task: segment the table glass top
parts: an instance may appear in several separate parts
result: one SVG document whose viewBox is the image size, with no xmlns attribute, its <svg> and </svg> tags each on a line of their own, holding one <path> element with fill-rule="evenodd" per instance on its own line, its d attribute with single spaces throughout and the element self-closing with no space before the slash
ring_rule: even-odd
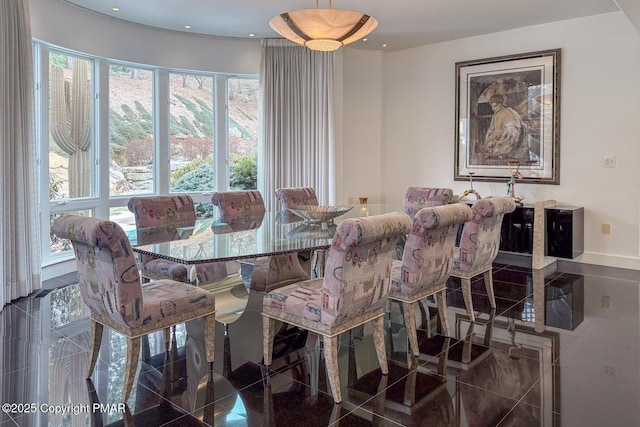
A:
<svg viewBox="0 0 640 427">
<path fill-rule="evenodd" d="M 342 216 L 335 218 L 333 223 L 309 224 L 290 212 L 267 212 L 264 216 L 252 217 L 221 218 L 197 220 L 195 224 L 174 224 L 168 226 L 138 230 L 137 242 L 149 243 L 133 247 L 135 252 L 165 259 L 186 264 L 195 264 L 216 261 L 225 261 L 309 250 L 329 248 L 337 226 L 343 219 L 369 216 L 392 212 L 403 212 L 402 205 L 369 204 L 356 206 Z M 165 241 L 173 237 L 178 240 Z"/>
</svg>

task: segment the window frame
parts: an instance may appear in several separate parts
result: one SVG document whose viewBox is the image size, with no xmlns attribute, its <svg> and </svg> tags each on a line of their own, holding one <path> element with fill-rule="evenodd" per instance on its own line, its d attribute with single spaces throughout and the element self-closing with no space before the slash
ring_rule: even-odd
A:
<svg viewBox="0 0 640 427">
<path fill-rule="evenodd" d="M 35 114 L 36 145 L 39 189 L 39 212 L 42 241 L 42 267 L 48 267 L 73 258 L 72 250 L 53 254 L 46 243 L 50 232 L 50 215 L 81 210 L 90 210 L 95 218 L 109 218 L 111 209 L 125 207 L 131 195 L 110 195 L 109 114 L 109 73 L 111 65 L 119 65 L 152 71 L 154 75 L 153 87 L 154 107 L 153 117 L 154 163 L 154 182 L 153 191 L 147 195 L 170 195 L 170 154 L 169 109 L 170 92 L 169 77 L 171 73 L 201 75 L 213 78 L 213 147 L 214 164 L 224 166 L 215 168 L 216 174 L 214 189 L 229 189 L 229 142 L 228 79 L 233 78 L 258 79 L 258 75 L 243 75 L 168 68 L 98 57 L 77 52 L 40 41 L 34 40 Z M 49 201 L 49 192 L 49 56 L 52 51 L 92 61 L 92 127 L 94 170 L 94 196 L 75 200 Z M 195 202 L 210 202 L 212 192 L 189 192 Z"/>
</svg>

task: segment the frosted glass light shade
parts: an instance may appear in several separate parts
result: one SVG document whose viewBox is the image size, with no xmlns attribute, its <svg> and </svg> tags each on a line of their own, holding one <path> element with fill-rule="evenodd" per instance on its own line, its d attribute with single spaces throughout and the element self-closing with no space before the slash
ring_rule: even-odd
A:
<svg viewBox="0 0 640 427">
<path fill-rule="evenodd" d="M 269 23 L 271 28 L 286 39 L 314 50 L 332 51 L 356 41 L 369 34 L 377 27 L 378 23 L 376 19 L 359 12 L 331 8 L 329 9 L 307 9 L 283 13 L 272 18 Z"/>
</svg>

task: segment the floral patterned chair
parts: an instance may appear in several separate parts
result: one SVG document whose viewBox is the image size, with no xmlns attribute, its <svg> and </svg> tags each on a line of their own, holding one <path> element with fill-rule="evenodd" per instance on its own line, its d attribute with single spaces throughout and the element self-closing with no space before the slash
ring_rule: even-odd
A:
<svg viewBox="0 0 640 427">
<path fill-rule="evenodd" d="M 220 216 L 228 217 L 247 216 L 252 216 L 265 213 L 265 205 L 261 193 L 257 190 L 243 190 L 239 191 L 232 191 L 214 192 L 212 196 L 212 203 L 219 208 Z"/>
<path fill-rule="evenodd" d="M 414 355 L 419 357 L 419 352 L 415 320 L 415 308 L 419 301 L 431 295 L 435 295 L 441 324 L 444 335 L 450 336 L 446 299 L 447 282 L 453 267 L 454 250 L 459 227 L 471 219 L 472 213 L 471 208 L 465 204 L 458 203 L 447 205 L 421 209 L 414 217 L 412 228 L 408 235 L 401 261 L 394 260 L 391 278 L 391 287 L 389 299 L 401 302 L 410 345 Z"/>
<path fill-rule="evenodd" d="M 295 253 L 256 258 L 247 264 L 252 264 L 252 271 L 250 283 L 251 290 L 262 292 L 277 286 L 281 286 L 308 278 L 308 274 L 302 266 Z M 255 223 L 257 218 L 265 215 L 265 205 L 260 192 L 256 190 L 244 190 L 242 191 L 235 191 L 217 192 L 212 195 L 212 203 L 220 209 L 220 219 L 226 223 L 245 224 Z M 245 266 L 248 261 L 244 261 Z"/>
<path fill-rule="evenodd" d="M 91 314 L 91 342 L 90 357 L 86 377 L 90 378 L 97 361 L 104 325 L 127 337 L 126 364 L 122 397 L 123 402 L 127 401 L 134 381 L 140 352 L 141 337 L 157 331 L 163 331 L 166 344 L 169 340 L 169 331 L 172 326 L 200 318 L 204 320 L 207 339 L 206 360 L 212 364 L 214 357 L 215 301 L 214 295 L 195 286 L 167 279 L 150 282 L 142 285 L 134 253 L 126 235 L 120 226 L 113 222 L 87 217 L 65 215 L 54 221 L 53 230 L 58 237 L 71 240 L 74 249 L 81 295 Z"/>
<path fill-rule="evenodd" d="M 327 259 L 326 273 L 324 277 L 300 282 L 274 290 L 265 295 L 263 301 L 263 337 L 264 365 L 271 366 L 276 321 L 281 321 L 323 336 L 325 362 L 332 394 L 336 403 L 342 401 L 337 361 L 338 339 L 340 334 L 371 321 L 375 324 L 373 334 L 379 362 L 383 375 L 388 373 L 384 336 L 384 314 L 389 292 L 392 255 L 397 236 L 408 233 L 411 225 L 410 216 L 397 212 L 388 214 L 345 220 L 338 225 Z"/>
<path fill-rule="evenodd" d="M 405 212 L 412 217 L 424 207 L 428 207 L 441 206 L 450 203 L 453 196 L 452 190 L 447 188 L 409 187 L 405 193 L 403 205 Z M 394 257 L 395 260 L 401 260 L 406 240 L 406 236 L 400 236 L 397 242 Z"/>
<path fill-rule="evenodd" d="M 429 207 L 445 205 L 451 202 L 453 195 L 452 189 L 446 188 L 411 187 L 410 187 L 406 191 L 403 204 L 405 212 L 411 216 L 415 215 L 419 210 L 425 207 Z"/>
<path fill-rule="evenodd" d="M 483 274 L 486 291 L 492 308 L 496 308 L 493 286 L 492 265 L 499 251 L 502 222 L 505 214 L 515 211 L 515 203 L 511 197 L 495 197 L 479 200 L 473 203 L 472 208 L 473 215 L 471 220 L 464 225 L 459 244 L 455 252 L 454 267 L 450 276 L 460 278 L 461 282 L 464 301 L 468 315 L 472 322 L 475 321 L 471 290 L 471 279 L 479 274 Z"/>
<path fill-rule="evenodd" d="M 128 208 L 135 216 L 137 235 L 137 245 L 143 245 L 180 239 L 180 230 L 194 226 L 196 220 L 195 205 L 190 195 L 170 195 L 161 196 L 133 197 L 129 199 Z M 169 279 L 184 282 L 193 282 L 186 265 L 168 260 L 143 255 L 140 266 L 143 277 L 151 279 Z M 217 263 L 201 264 L 196 267 L 196 280 L 198 284 L 212 283 L 229 277 L 229 271 L 227 263 Z"/>
<path fill-rule="evenodd" d="M 298 205 L 313 205 L 317 206 L 319 203 L 315 190 L 310 187 L 294 187 L 290 188 L 280 188 L 275 191 L 276 199 L 281 202 L 282 211 L 280 215 L 283 222 L 299 221 L 302 218 L 287 210 L 288 207 L 292 207 Z M 302 251 L 298 253 L 298 257 L 303 268 L 310 273 L 312 268 L 312 251 Z"/>
<path fill-rule="evenodd" d="M 283 209 L 296 205 L 318 205 L 318 199 L 314 189 L 310 187 L 297 187 L 295 188 L 280 188 L 275 191 L 276 197 L 281 204 Z"/>
</svg>

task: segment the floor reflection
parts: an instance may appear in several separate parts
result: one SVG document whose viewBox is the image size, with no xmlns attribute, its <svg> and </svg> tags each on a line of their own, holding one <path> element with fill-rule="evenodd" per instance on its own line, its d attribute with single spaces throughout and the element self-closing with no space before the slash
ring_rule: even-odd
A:
<svg viewBox="0 0 640 427">
<path fill-rule="evenodd" d="M 89 347 L 89 323 L 75 284 L 35 297 L 22 299 L 5 307 L 0 316 L 1 344 L 0 401 L 35 403 L 39 409 L 33 412 L 6 411 L 0 414 L 0 426 L 170 425 L 253 426 L 399 425 L 486 426 L 635 425 L 639 417 L 636 401 L 640 400 L 640 377 L 639 280 L 627 271 L 598 270 L 580 271 L 570 266 L 538 271 L 512 264 L 497 264 L 494 271 L 497 309 L 491 310 L 481 278 L 472 284 L 477 322 L 468 322 L 458 282 L 451 280 L 448 291 L 449 317 L 454 337 L 441 336 L 434 302 L 426 301 L 418 318 L 419 358 L 408 354 L 406 332 L 400 307 L 393 303 L 387 321 L 388 375 L 381 375 L 370 330 L 364 326 L 340 337 L 339 360 L 343 402 L 337 406 L 330 395 L 321 348 L 315 336 L 283 325 L 274 348 L 274 361 L 270 371 L 262 369 L 261 294 L 252 292 L 245 296 L 246 309 L 227 319 L 227 324 L 217 323 L 215 371 L 211 375 L 205 361 L 203 336 L 197 322 L 175 328 L 167 352 L 161 334 L 152 334 L 144 342 L 139 372 L 127 407 L 118 407 L 123 378 L 125 340 L 116 334 L 105 331 L 99 360 L 91 380 L 84 379 Z M 52 408 L 66 408 L 58 413 L 39 410 L 42 403 Z"/>
</svg>

